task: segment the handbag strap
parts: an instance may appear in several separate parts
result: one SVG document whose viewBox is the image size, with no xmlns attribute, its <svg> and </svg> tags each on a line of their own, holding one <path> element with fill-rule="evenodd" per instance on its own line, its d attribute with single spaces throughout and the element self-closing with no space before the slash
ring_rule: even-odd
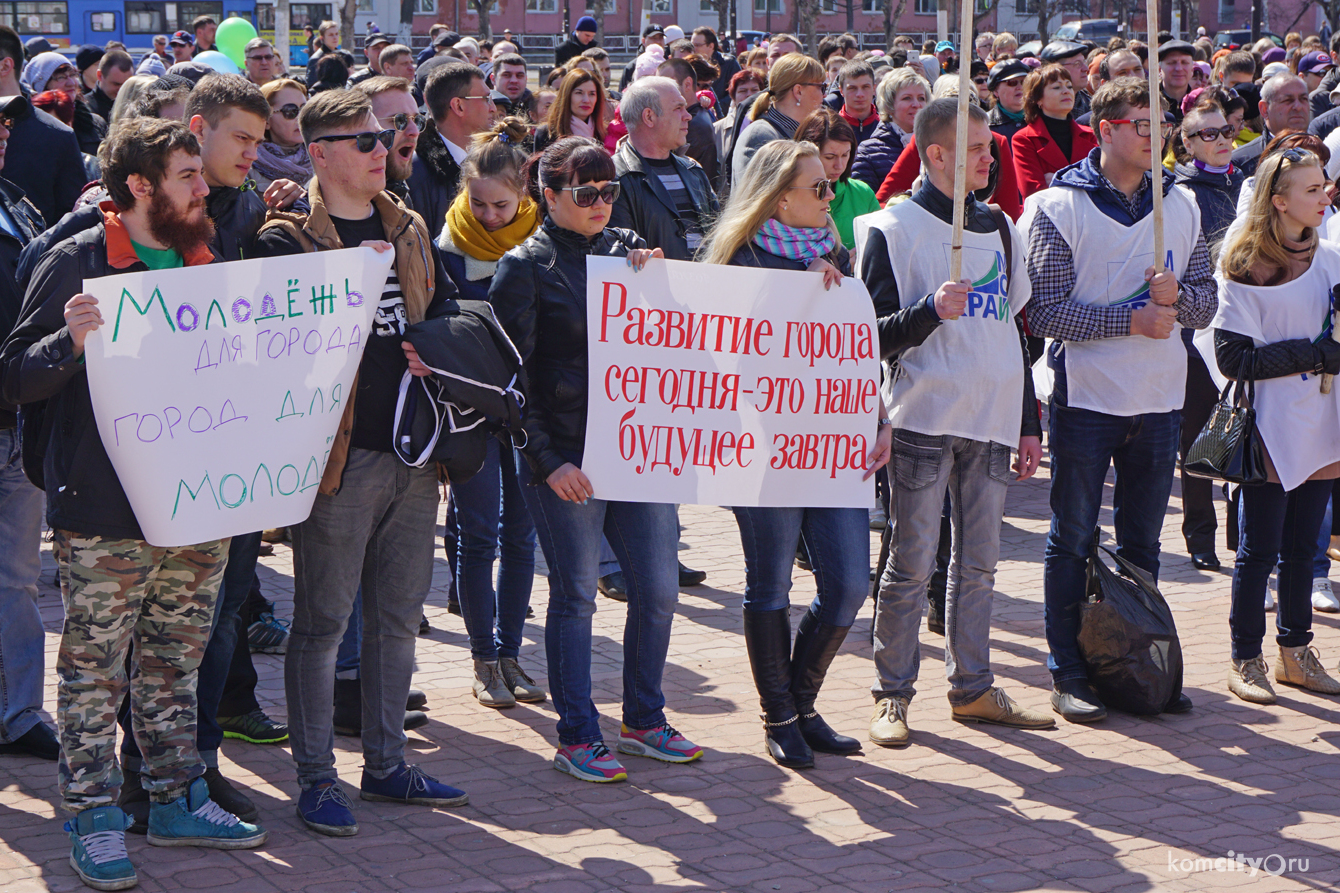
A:
<svg viewBox="0 0 1340 893">
<path fill-rule="evenodd" d="M 1254 358 L 1255 348 L 1244 351 L 1240 363 L 1236 383 L 1230 383 L 1229 387 L 1236 385 L 1234 392 L 1234 406 L 1242 405 L 1244 393 L 1246 390 L 1246 408 L 1253 408 L 1255 399 L 1255 382 L 1251 370 L 1252 362 Z M 1225 388 L 1225 397 L 1229 388 Z"/>
</svg>

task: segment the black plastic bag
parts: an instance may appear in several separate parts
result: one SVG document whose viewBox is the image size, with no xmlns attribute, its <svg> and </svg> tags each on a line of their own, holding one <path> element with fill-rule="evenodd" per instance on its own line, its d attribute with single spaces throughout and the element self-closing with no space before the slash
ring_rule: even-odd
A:
<svg viewBox="0 0 1340 893">
<path fill-rule="evenodd" d="M 1095 544 L 1088 566 L 1087 599 L 1082 605 L 1078 646 L 1092 684 L 1106 706 L 1135 715 L 1154 715 L 1163 711 L 1180 697 L 1183 677 L 1182 652 L 1172 612 L 1148 573 L 1110 550 Z M 1114 572 L 1101 558 L 1100 549 L 1116 562 L 1119 572 Z"/>
</svg>

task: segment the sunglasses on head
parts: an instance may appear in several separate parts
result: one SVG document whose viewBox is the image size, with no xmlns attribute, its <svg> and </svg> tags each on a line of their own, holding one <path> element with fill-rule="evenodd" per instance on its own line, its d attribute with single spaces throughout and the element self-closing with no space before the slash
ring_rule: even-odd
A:
<svg viewBox="0 0 1340 893">
<path fill-rule="evenodd" d="M 417 129 L 421 131 L 426 126 L 427 116 L 421 113 L 410 114 L 408 113 L 398 113 L 381 120 L 385 121 L 389 120 L 396 131 L 405 131 L 408 127 L 409 123 L 412 121 Z"/>
<path fill-rule="evenodd" d="M 1297 147 L 1290 147 L 1278 153 L 1284 159 L 1295 165 L 1302 162 L 1309 157 L 1313 157 L 1313 153 Z M 1273 196 L 1281 173 L 1285 166 L 1281 161 L 1276 167 L 1271 177 L 1268 192 Z"/>
<path fill-rule="evenodd" d="M 297 117 L 301 109 L 297 104 L 289 103 L 275 110 L 275 113 L 282 115 L 287 120 L 292 120 Z"/>
<path fill-rule="evenodd" d="M 617 200 L 621 191 L 621 184 L 617 182 L 611 182 L 600 188 L 590 185 L 585 185 L 561 188 L 557 191 L 568 191 L 572 193 L 574 203 L 581 208 L 588 208 L 593 206 L 598 199 L 603 200 L 606 205 L 613 205 Z"/>
<path fill-rule="evenodd" d="M 357 134 L 343 135 L 332 135 L 317 137 L 314 141 L 318 142 L 325 141 L 340 141 L 353 140 L 358 151 L 365 154 L 372 152 L 379 141 L 387 150 L 392 146 L 396 135 L 396 130 L 383 130 L 379 132 L 365 132 Z"/>
</svg>

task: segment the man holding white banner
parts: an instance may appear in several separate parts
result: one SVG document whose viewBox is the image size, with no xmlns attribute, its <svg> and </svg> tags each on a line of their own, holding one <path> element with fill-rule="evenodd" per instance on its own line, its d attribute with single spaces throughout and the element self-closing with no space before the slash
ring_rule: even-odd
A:
<svg viewBox="0 0 1340 893">
<path fill-rule="evenodd" d="M 1027 276 L 1010 274 L 1023 255 L 1023 242 L 1005 215 L 973 199 L 973 191 L 988 184 L 993 140 L 986 112 L 970 104 L 966 135 L 966 209 L 962 236 L 963 278 L 948 282 L 953 231 L 957 99 L 932 101 L 916 118 L 915 137 L 926 182 L 912 199 L 854 221 L 863 279 L 871 284 L 879 324 L 881 357 L 888 362 L 883 393 L 894 427 L 889 519 L 894 546 L 882 574 L 874 618 L 875 710 L 868 732 L 873 743 L 890 747 L 908 744 L 907 710 L 919 671 L 918 630 L 940 537 L 940 523 L 946 492 L 950 493 L 952 544 L 945 612 L 945 660 L 953 719 L 1032 729 L 1054 727 L 1051 717 L 1018 705 L 995 685 L 989 658 L 991 605 L 1013 446 L 1018 448 L 1017 480 L 1031 478 L 1041 458 L 1040 424 L 1019 314 L 1032 293 Z"/>
<path fill-rule="evenodd" d="M 128 684 L 124 667 L 128 646 L 135 641 L 138 669 L 132 681 L 133 729 L 144 757 L 143 782 L 152 799 L 147 842 L 162 846 L 194 845 L 234 850 L 262 845 L 267 832 L 226 812 L 210 800 L 196 743 L 196 673 L 206 645 L 228 548 L 227 539 L 180 547 L 155 547 L 147 543 L 96 426 L 83 357 L 86 339 L 104 323 L 96 298 L 80 293 L 83 281 L 117 273 L 209 264 L 216 260 L 208 245 L 214 229 L 205 212 L 199 143 L 182 123 L 135 117 L 115 127 L 100 149 L 103 180 L 116 207 L 98 226 L 54 246 L 35 271 L 20 322 L 2 350 L 6 398 L 41 416 L 39 430 L 49 430 L 41 469 L 62 577 L 66 617 L 58 659 L 61 752 L 59 782 L 64 806 L 76 815 L 66 826 L 72 841 L 71 863 L 84 882 L 101 890 L 133 886 L 136 876 L 123 844 L 129 818 L 116 804 L 122 779 L 115 755 L 116 710 Z"/>
</svg>

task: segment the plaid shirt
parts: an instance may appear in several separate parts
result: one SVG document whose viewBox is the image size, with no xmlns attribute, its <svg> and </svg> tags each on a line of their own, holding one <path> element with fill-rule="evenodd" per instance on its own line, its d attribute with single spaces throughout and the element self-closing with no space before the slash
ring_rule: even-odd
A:
<svg viewBox="0 0 1340 893">
<path fill-rule="evenodd" d="M 1030 333 L 1036 336 L 1074 342 L 1129 336 L 1132 312 L 1130 308 L 1083 304 L 1069 298 L 1077 280 L 1072 251 L 1050 218 L 1040 211 L 1033 218 L 1029 234 L 1027 266 L 1032 285 L 1032 296 L 1025 310 Z M 1179 282 L 1178 298 L 1174 305 L 1179 323 L 1187 328 L 1202 329 L 1209 325 L 1217 309 L 1217 288 L 1203 233 L 1198 235 L 1185 274 Z M 1103 181 L 1126 207 L 1133 218 L 1142 204 L 1151 181 L 1146 177 L 1129 200 L 1104 177 Z"/>
</svg>

